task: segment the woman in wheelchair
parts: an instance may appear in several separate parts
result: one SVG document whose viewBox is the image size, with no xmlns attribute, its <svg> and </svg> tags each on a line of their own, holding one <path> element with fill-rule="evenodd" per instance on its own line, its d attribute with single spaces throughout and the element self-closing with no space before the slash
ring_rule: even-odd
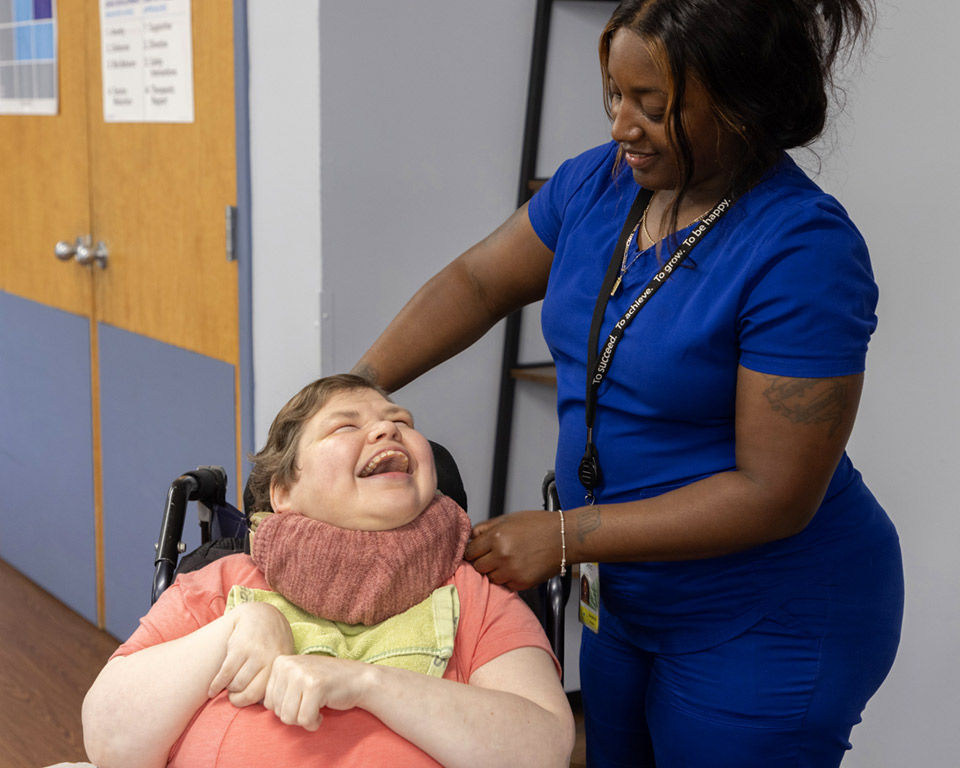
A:
<svg viewBox="0 0 960 768">
<path fill-rule="evenodd" d="M 143 766 L 380 765 L 568 765 L 574 737 L 573 720 L 548 643 L 535 617 L 516 595 L 493 584 L 461 561 L 471 525 L 463 509 L 436 491 L 436 473 L 430 443 L 414 429 L 411 415 L 358 377 L 337 375 L 309 384 L 282 408 L 270 429 L 266 446 L 256 455 L 249 485 L 254 497 L 252 555 L 235 554 L 177 578 L 107 664 L 88 693 L 83 706 L 84 739 L 89 758 L 102 768 Z"/>
</svg>

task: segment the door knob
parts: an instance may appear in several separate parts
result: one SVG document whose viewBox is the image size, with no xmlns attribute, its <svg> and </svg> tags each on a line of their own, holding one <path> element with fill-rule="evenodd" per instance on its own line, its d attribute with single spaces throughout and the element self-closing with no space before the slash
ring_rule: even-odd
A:
<svg viewBox="0 0 960 768">
<path fill-rule="evenodd" d="M 108 249 L 103 241 L 98 241 L 96 246 L 92 248 L 85 243 L 78 244 L 76 248 L 75 258 L 77 262 L 83 265 L 87 265 L 94 262 L 102 269 L 106 268 L 108 257 Z"/>
<path fill-rule="evenodd" d="M 71 244 L 67 241 L 58 241 L 55 246 L 55 255 L 57 259 L 66 261 L 72 258 L 82 265 L 88 265 L 95 262 L 102 269 L 106 267 L 108 258 L 108 249 L 103 241 L 99 241 L 95 247 L 89 246 L 89 237 L 78 237 L 75 243 Z"/>
<path fill-rule="evenodd" d="M 75 256 L 79 247 L 85 245 L 85 241 L 83 237 L 78 237 L 75 243 L 71 244 L 70 242 L 63 240 L 56 243 L 55 248 L 55 255 L 57 259 L 65 261 L 69 260 Z"/>
</svg>

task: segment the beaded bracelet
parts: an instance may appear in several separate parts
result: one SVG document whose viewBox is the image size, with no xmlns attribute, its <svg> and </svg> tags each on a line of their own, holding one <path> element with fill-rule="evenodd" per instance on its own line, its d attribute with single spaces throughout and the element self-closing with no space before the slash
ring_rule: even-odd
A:
<svg viewBox="0 0 960 768">
<path fill-rule="evenodd" d="M 562 552 L 560 568 L 560 576 L 566 576 L 566 555 L 565 532 L 565 526 L 563 512 L 562 510 L 558 510 L 560 518 L 560 528 Z"/>
</svg>

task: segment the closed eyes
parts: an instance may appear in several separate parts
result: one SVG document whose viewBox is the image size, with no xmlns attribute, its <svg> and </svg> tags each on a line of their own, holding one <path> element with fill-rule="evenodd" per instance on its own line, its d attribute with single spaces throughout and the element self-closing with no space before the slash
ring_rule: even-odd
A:
<svg viewBox="0 0 960 768">
<path fill-rule="evenodd" d="M 639 114 L 645 119 L 655 123 L 661 123 L 665 117 L 665 113 L 660 111 L 650 111 L 643 108 L 642 103 L 638 107 Z M 610 92 L 608 95 L 611 111 L 614 111 L 613 118 L 622 106 L 623 96 L 618 92 Z"/>
<path fill-rule="evenodd" d="M 338 434 L 351 432 L 361 428 L 359 424 L 353 423 L 346 423 L 335 426 L 331 431 L 330 434 Z M 397 418 L 390 420 L 395 424 L 413 429 L 413 426 L 410 420 L 406 418 Z"/>
</svg>

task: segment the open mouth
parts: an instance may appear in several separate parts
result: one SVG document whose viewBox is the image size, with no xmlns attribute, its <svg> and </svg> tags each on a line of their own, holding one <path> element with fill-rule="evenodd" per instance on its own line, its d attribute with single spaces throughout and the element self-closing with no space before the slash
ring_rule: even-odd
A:
<svg viewBox="0 0 960 768">
<path fill-rule="evenodd" d="M 360 478 L 387 473 L 408 473 L 409 469 L 409 457 L 404 452 L 394 449 L 388 449 L 374 456 L 362 470 L 359 474 Z"/>
</svg>

